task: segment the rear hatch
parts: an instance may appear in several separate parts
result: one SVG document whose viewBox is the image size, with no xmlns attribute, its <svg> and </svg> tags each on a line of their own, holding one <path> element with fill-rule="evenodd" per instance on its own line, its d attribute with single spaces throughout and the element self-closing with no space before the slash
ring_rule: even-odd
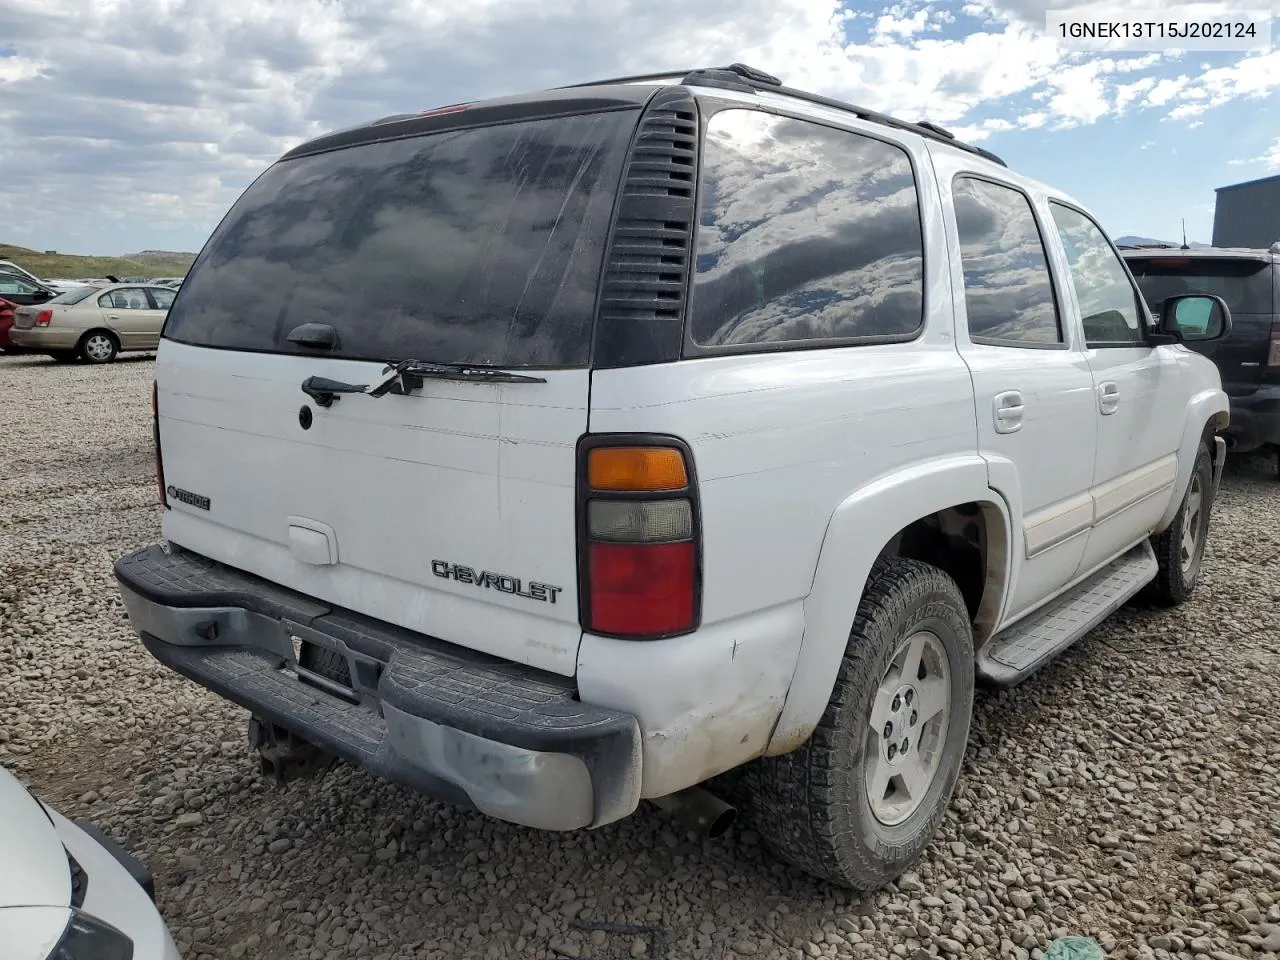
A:
<svg viewBox="0 0 1280 960">
<path fill-rule="evenodd" d="M 566 675 L 574 674 L 579 638 L 575 533 L 575 445 L 587 427 L 592 336 L 597 290 L 618 187 L 643 98 L 632 102 L 571 99 L 443 114 L 425 134 L 418 119 L 387 124 L 384 133 L 333 136 L 274 165 L 244 193 L 202 251 L 170 310 L 156 366 L 159 437 L 168 504 L 163 534 L 177 544 L 329 602 L 456 643 Z M 341 394 L 326 407 L 301 390 L 311 376 L 357 385 L 378 381 L 388 363 L 406 359 L 500 369 L 536 379 L 536 383 L 428 379 L 407 394 Z"/>
<path fill-rule="evenodd" d="M 1272 335 L 1272 326 L 1276 319 L 1276 279 L 1273 266 L 1268 258 L 1192 256 L 1129 257 L 1125 258 L 1154 314 L 1159 315 L 1163 301 L 1170 296 L 1199 293 L 1221 296 L 1231 311 L 1232 331 L 1221 340 L 1189 343 L 1189 347 L 1212 359 L 1219 369 L 1225 392 L 1230 396 L 1243 396 L 1255 391 L 1266 375 Z"/>
</svg>

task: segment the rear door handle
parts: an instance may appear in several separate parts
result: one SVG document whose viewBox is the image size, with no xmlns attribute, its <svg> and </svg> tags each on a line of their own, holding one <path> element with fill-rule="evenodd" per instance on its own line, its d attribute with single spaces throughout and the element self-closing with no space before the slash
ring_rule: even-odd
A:
<svg viewBox="0 0 1280 960">
<path fill-rule="evenodd" d="M 1119 385 L 1113 381 L 1103 382 L 1098 387 L 1099 408 L 1102 415 L 1110 415 L 1116 412 L 1120 402 L 1120 394 Z"/>
<path fill-rule="evenodd" d="M 1016 432 L 1021 429 L 1023 423 L 1024 407 L 1023 397 L 1020 391 L 1013 390 L 1001 393 L 995 396 L 993 403 L 993 414 L 996 432 L 1001 435 Z"/>
<path fill-rule="evenodd" d="M 118 320 L 120 316 L 113 314 L 106 314 L 106 318 L 110 320 Z"/>
</svg>

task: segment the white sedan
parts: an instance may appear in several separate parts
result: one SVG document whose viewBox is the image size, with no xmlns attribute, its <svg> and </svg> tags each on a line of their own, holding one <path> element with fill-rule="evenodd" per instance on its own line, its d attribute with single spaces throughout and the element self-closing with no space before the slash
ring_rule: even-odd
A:
<svg viewBox="0 0 1280 960">
<path fill-rule="evenodd" d="M 0 945 L 2 956 L 35 960 L 181 960 L 173 940 L 153 901 L 154 883 L 144 867 L 89 824 L 69 821 L 34 798 L 12 774 L 0 767 Z"/>
</svg>

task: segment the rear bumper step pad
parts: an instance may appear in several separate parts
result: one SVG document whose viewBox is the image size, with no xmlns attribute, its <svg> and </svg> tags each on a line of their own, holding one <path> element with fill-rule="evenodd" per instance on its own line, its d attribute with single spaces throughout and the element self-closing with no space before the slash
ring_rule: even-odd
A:
<svg viewBox="0 0 1280 960">
<path fill-rule="evenodd" d="M 641 750 L 638 722 L 632 715 L 580 703 L 572 680 L 478 653 L 340 609 L 182 549 L 152 546 L 120 559 L 114 567 L 128 614 L 148 650 L 162 663 L 229 700 L 360 767 L 458 805 L 472 808 L 501 819 L 543 829 L 564 830 L 603 825 L 632 813 L 639 803 Z M 299 639 L 347 662 L 349 689 L 300 669 L 293 652 Z"/>
</svg>

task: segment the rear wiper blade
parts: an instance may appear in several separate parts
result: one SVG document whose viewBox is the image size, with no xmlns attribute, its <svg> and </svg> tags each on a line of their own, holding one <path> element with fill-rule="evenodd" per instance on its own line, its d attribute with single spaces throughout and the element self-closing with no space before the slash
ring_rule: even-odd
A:
<svg viewBox="0 0 1280 960">
<path fill-rule="evenodd" d="M 368 387 L 367 394 L 377 397 L 389 392 L 398 393 L 421 389 L 423 379 L 436 379 L 506 383 L 546 383 L 545 378 L 515 373 L 497 368 L 459 364 L 450 364 L 408 359 L 386 367 L 380 380 Z"/>
<path fill-rule="evenodd" d="M 461 381 L 508 383 L 546 383 L 546 378 L 515 373 L 497 368 L 472 366 L 464 364 L 445 364 L 409 359 L 385 366 L 381 377 L 372 384 L 353 384 L 315 376 L 307 377 L 300 388 L 320 406 L 328 407 L 344 393 L 364 394 L 376 398 L 389 394 L 403 395 L 422 388 L 425 378 Z"/>
</svg>

